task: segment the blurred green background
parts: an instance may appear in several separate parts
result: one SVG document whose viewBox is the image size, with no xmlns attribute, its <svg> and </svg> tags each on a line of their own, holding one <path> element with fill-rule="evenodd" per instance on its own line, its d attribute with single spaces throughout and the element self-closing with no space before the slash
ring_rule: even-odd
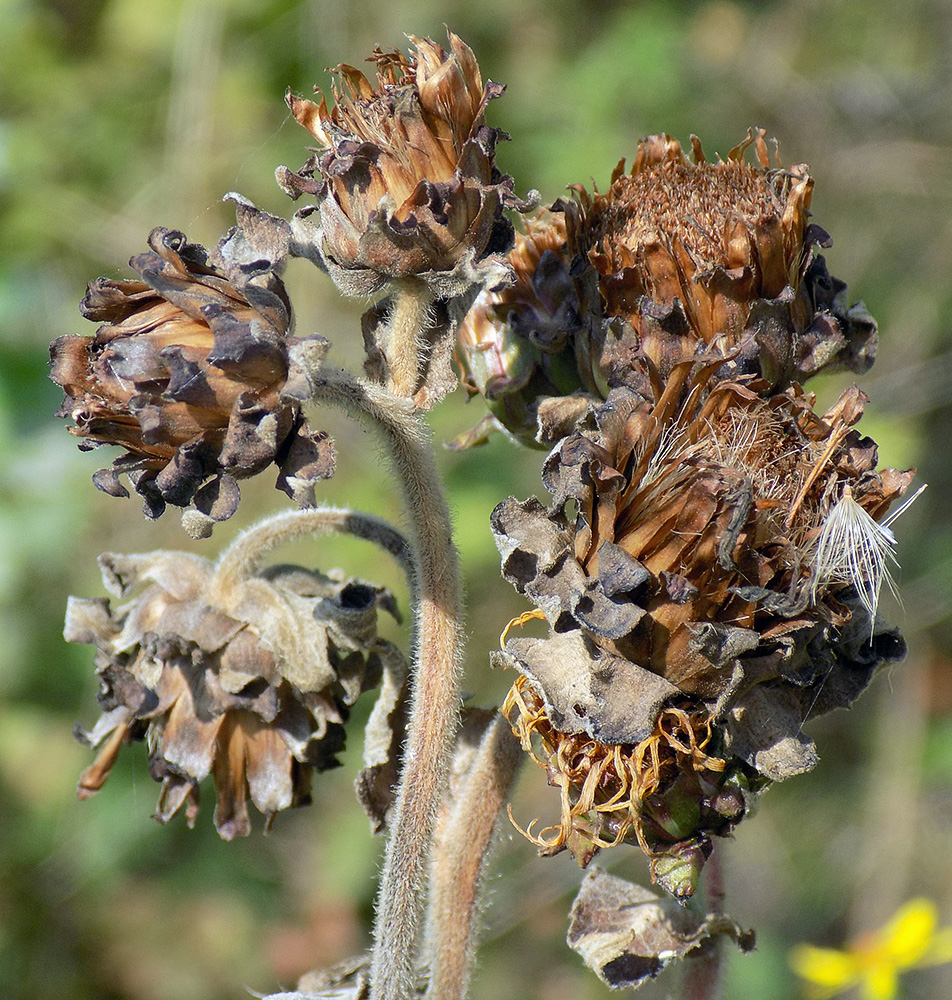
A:
<svg viewBox="0 0 952 1000">
<path fill-rule="evenodd" d="M 244 525 L 287 502 L 265 482 L 247 484 L 239 514 L 203 544 L 186 539 L 174 513 L 146 524 L 135 501 L 109 499 L 88 482 L 107 454 L 82 455 L 53 413 L 62 395 L 46 378 L 47 343 L 60 334 L 92 332 L 75 309 L 88 279 L 121 275 L 154 224 L 179 228 L 210 246 L 233 220 L 219 196 L 233 188 L 279 215 L 293 209 L 271 179 L 276 165 L 301 166 L 308 138 L 282 104 L 286 86 L 305 94 L 338 62 L 360 63 L 375 45 L 403 45 L 405 32 L 442 40 L 445 22 L 474 47 L 485 76 L 509 84 L 489 118 L 513 136 L 497 157 L 522 193 L 535 186 L 549 202 L 574 181 L 606 187 L 612 168 L 647 132 L 698 133 L 709 155 L 729 149 L 755 123 L 779 138 L 785 162 L 808 162 L 815 177 L 814 218 L 835 237 L 827 260 L 882 324 L 879 361 L 861 384 L 872 398 L 863 427 L 880 442 L 882 464 L 917 465 L 930 488 L 899 523 L 903 608 L 892 609 L 910 641 L 909 660 L 879 676 L 857 707 L 812 725 L 822 759 L 817 771 L 773 789 L 722 851 L 730 913 L 758 931 L 759 950 L 728 963 L 726 998 L 783 1000 L 801 995 L 785 955 L 801 939 L 833 945 L 882 922 L 911 895 L 928 895 L 952 924 L 952 504 L 952 3 L 942 0 L 799 0 L 690 2 L 581 0 L 310 0 L 5 0 L 0 6 L 0 912 L 0 981 L 4 997 L 37 1000 L 223 1000 L 290 986 L 303 971 L 358 952 L 366 943 L 380 849 L 351 794 L 363 712 L 358 711 L 344 767 L 317 780 L 313 807 L 279 817 L 272 836 L 225 844 L 215 834 L 208 800 L 194 830 L 149 819 L 157 794 L 142 747 L 128 748 L 103 793 L 82 804 L 72 796 L 76 778 L 93 754 L 72 739 L 71 726 L 97 717 L 92 650 L 62 642 L 66 595 L 101 595 L 97 553 L 181 548 L 213 555 Z M 570 857 L 538 860 L 532 847 L 508 831 L 497 859 L 474 998 L 607 998 L 608 994 L 563 943 L 568 906 L 580 876 Z M 501 579 L 486 519 L 499 498 L 536 493 L 541 456 L 499 441 L 471 453 L 439 456 L 453 503 L 471 600 L 467 687 L 482 705 L 501 701 L 510 678 L 489 673 L 486 658 L 504 624 L 527 606 Z M 331 429 L 341 450 L 340 474 L 327 484 L 326 499 L 402 520 L 373 435 L 323 412 L 311 424 Z M 286 275 L 302 332 L 328 335 L 339 363 L 359 363 L 359 306 L 339 301 L 326 278 L 299 260 Z M 337 565 L 402 590 L 399 575 L 362 542 L 302 544 L 293 560 L 327 569 Z M 557 809 L 540 771 L 524 770 L 514 811 L 524 821 Z M 483 415 L 454 396 L 433 415 L 436 440 L 452 438 Z M 947 967 L 904 978 L 904 997 L 952 996 Z M 619 874 L 644 882 L 647 868 L 638 851 L 620 849 L 601 859 Z M 645 998 L 674 996 L 676 980 L 663 978 L 643 991 Z M 828 379 L 812 386 L 826 404 L 849 383 Z"/>
</svg>

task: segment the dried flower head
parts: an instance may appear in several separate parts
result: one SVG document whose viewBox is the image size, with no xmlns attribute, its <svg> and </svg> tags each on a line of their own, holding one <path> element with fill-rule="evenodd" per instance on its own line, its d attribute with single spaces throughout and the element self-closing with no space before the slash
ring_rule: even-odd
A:
<svg viewBox="0 0 952 1000">
<path fill-rule="evenodd" d="M 198 808 L 200 783 L 211 773 L 218 793 L 214 822 L 224 840 L 249 834 L 248 799 L 270 820 L 280 810 L 309 803 L 310 773 L 336 766 L 349 710 L 361 693 L 378 685 L 384 672 L 389 697 L 401 686 L 405 666 L 398 651 L 375 632 L 378 608 L 398 614 L 389 591 L 336 572 L 327 575 L 287 564 L 257 570 L 254 558 L 236 565 L 235 553 L 267 547 L 274 519 L 243 535 L 217 564 L 186 553 L 162 551 L 133 556 L 105 555 L 100 558 L 104 584 L 116 598 L 131 598 L 114 609 L 102 598 L 70 598 L 64 635 L 68 641 L 95 644 L 103 714 L 91 731 L 76 731 L 91 746 L 103 745 L 96 760 L 81 776 L 78 793 L 84 798 L 103 787 L 123 743 L 144 739 L 148 744 L 152 777 L 163 784 L 155 817 L 164 823 L 183 808 L 191 826 Z"/>
<path fill-rule="evenodd" d="M 370 60 L 376 64 L 376 87 L 354 66 L 338 66 L 340 85 L 333 88 L 334 106 L 330 111 L 323 95 L 319 104 L 288 94 L 287 101 L 294 116 L 323 146 L 298 173 L 279 167 L 278 181 L 291 197 L 307 194 L 317 196 L 320 227 L 314 227 L 313 208 L 298 212 L 294 222 L 298 252 L 321 263 L 346 295 L 370 295 L 395 279 L 422 277 L 438 298 L 458 297 L 492 271 L 497 282 L 502 272 L 492 255 L 505 252 L 511 244 L 511 226 L 502 216 L 503 203 L 511 198 L 511 179 L 502 176 L 494 165 L 495 144 L 502 134 L 484 124 L 486 102 L 502 93 L 500 84 L 484 84 L 473 52 L 454 33 L 448 32 L 449 51 L 430 40 L 410 37 L 415 50 L 412 56 L 376 49 Z"/>
<path fill-rule="evenodd" d="M 800 730 L 805 719 L 848 704 L 864 689 L 878 664 L 903 656 L 902 638 L 876 616 L 879 581 L 869 574 L 868 535 L 829 530 L 842 520 L 842 503 L 855 504 L 877 528 L 888 507 L 907 487 L 914 473 L 876 469 L 876 444 L 855 431 L 866 397 L 852 388 L 822 417 L 799 386 L 765 399 L 758 386 L 723 380 L 708 388 L 711 370 L 683 361 L 653 393 L 619 388 L 551 453 L 542 475 L 555 500 L 548 511 L 537 500 L 503 502 L 491 519 L 506 578 L 544 613 L 553 633 L 548 639 L 509 639 L 500 662 L 515 667 L 529 680 L 546 722 L 519 706 L 517 732 L 542 736 L 545 765 L 569 788 L 557 839 L 571 846 L 568 830 L 584 831 L 578 816 L 598 814 L 599 797 L 585 799 L 583 775 L 562 745 L 569 735 L 592 740 L 612 771 L 599 787 L 614 807 L 632 795 L 631 826 L 642 846 L 656 850 L 655 842 L 636 831 L 648 799 L 638 791 L 645 746 L 665 745 L 664 712 L 681 711 L 677 741 L 691 753 L 672 757 L 674 778 L 661 775 L 660 788 L 692 803 L 699 827 L 664 853 L 681 858 L 719 830 L 698 818 L 718 786 L 708 761 L 699 769 L 695 747 L 724 763 L 724 775 L 740 775 L 749 788 L 812 768 L 816 752 Z M 828 542 L 834 533 L 841 544 L 864 550 L 831 557 Z M 616 838 L 611 826 L 588 841 L 597 847 Z M 627 786 L 615 773 L 628 767 Z"/>
<path fill-rule="evenodd" d="M 335 454 L 326 433 L 309 433 L 298 400 L 285 393 L 293 373 L 289 357 L 291 309 L 284 287 L 274 271 L 286 254 L 287 224 L 239 202 L 240 226 L 229 233 L 211 256 L 179 232 L 156 228 L 149 237 L 150 251 L 130 260 L 139 279 L 119 281 L 103 278 L 90 284 L 80 309 L 86 318 L 102 324 L 94 336 L 64 336 L 52 343 L 52 379 L 67 392 L 60 415 L 72 418 L 83 449 L 114 443 L 126 452 L 93 477 L 97 488 L 113 496 L 129 496 L 118 475 L 125 472 L 144 501 L 147 517 L 158 517 L 169 503 L 183 508 L 190 504 L 216 522 L 232 516 L 240 498 L 236 480 L 257 474 L 273 462 L 280 468 L 277 485 L 303 506 L 313 504 L 314 483 L 333 474 Z"/>
<path fill-rule="evenodd" d="M 816 247 L 830 246 L 830 237 L 817 225 L 807 225 L 814 181 L 803 163 L 786 169 L 770 162 L 763 130 L 752 130 L 723 160 L 707 161 L 698 138 L 692 137 L 693 163 L 677 141 L 663 134 L 641 140 L 631 171 L 625 175 L 623 160 L 615 170 L 608 193 L 591 195 L 576 185 L 576 201 L 557 203 L 567 214 L 570 249 L 593 270 L 579 280 L 598 282 L 603 314 L 592 323 L 592 352 L 606 380 L 629 368 L 635 352 L 648 357 L 665 378 L 679 360 L 703 350 L 729 358 L 721 376 L 760 375 L 776 390 L 822 371 L 847 370 L 863 373 L 874 363 L 877 341 L 876 324 L 861 303 L 848 308 L 844 300 L 845 284 L 830 275 Z M 758 164 L 747 163 L 744 152 L 752 145 Z"/>
<path fill-rule="evenodd" d="M 601 399 L 600 387 L 594 382 L 582 318 L 584 313 L 571 272 L 571 259 L 567 251 L 564 215 L 542 212 L 525 221 L 525 234 L 519 233 L 508 259 L 515 278 L 513 284 L 480 293 L 458 331 L 457 346 L 468 392 L 483 396 L 492 414 L 476 428 L 453 443 L 457 449 L 483 443 L 490 432 L 502 429 L 526 445 L 549 446 L 570 430 L 591 399 Z"/>
</svg>

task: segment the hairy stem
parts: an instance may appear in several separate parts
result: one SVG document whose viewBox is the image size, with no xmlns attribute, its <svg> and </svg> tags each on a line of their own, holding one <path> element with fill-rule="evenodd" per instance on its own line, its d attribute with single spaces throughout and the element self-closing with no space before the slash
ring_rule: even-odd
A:
<svg viewBox="0 0 952 1000">
<path fill-rule="evenodd" d="M 481 895 L 487 861 L 501 809 L 524 755 L 507 721 L 496 712 L 484 727 L 478 746 L 471 752 L 466 773 L 458 778 L 452 792 L 452 807 L 440 823 L 433 855 L 430 902 L 428 913 L 428 954 L 430 970 L 428 997 L 432 1000 L 462 1000 L 467 995 L 475 948 Z"/>
<path fill-rule="evenodd" d="M 411 597 L 415 596 L 415 572 L 409 543 L 403 534 L 382 519 L 345 508 L 320 507 L 312 509 L 291 511 L 270 517 L 241 533 L 220 557 L 212 583 L 213 589 L 218 592 L 227 592 L 233 589 L 238 581 L 252 575 L 257 571 L 264 556 L 276 547 L 304 534 L 347 534 L 376 543 L 390 553 L 405 571 L 411 590 Z"/>
<path fill-rule="evenodd" d="M 413 995 L 416 976 L 417 941 L 433 832 L 438 804 L 445 788 L 448 764 L 458 723 L 459 679 L 462 643 L 460 579 L 449 512 L 433 457 L 428 430 L 410 402 L 339 370 L 323 367 L 309 373 L 315 400 L 336 403 L 352 413 L 369 417 L 383 436 L 403 492 L 416 565 L 419 594 L 416 611 L 417 644 L 408 736 L 379 894 L 371 975 L 371 1000 L 406 1000 Z"/>
<path fill-rule="evenodd" d="M 432 296 L 424 282 L 414 278 L 401 280 L 392 296 L 386 354 L 389 371 L 389 388 L 395 395 L 409 397 L 415 393 L 419 378 L 421 354 L 423 343 L 419 333 L 429 325 Z"/>
</svg>

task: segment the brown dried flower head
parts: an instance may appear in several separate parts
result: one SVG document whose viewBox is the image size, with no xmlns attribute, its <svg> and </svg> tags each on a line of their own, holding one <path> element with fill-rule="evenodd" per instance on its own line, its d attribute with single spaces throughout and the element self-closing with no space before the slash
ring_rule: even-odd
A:
<svg viewBox="0 0 952 1000">
<path fill-rule="evenodd" d="M 291 309 L 284 287 L 274 270 L 286 254 L 287 224 L 240 202 L 239 215 L 244 224 L 227 235 L 210 259 L 204 248 L 187 242 L 183 233 L 157 228 L 149 237 L 150 251 L 130 260 L 139 279 L 119 281 L 103 278 L 90 284 L 80 309 L 86 318 L 102 324 L 94 336 L 64 336 L 51 344 L 52 379 L 67 392 L 60 415 L 72 418 L 83 450 L 107 444 L 123 446 L 125 453 L 93 477 L 98 489 L 115 496 L 129 496 L 118 475 L 125 472 L 144 501 L 147 517 L 158 517 L 169 503 L 183 508 L 190 504 L 215 521 L 231 517 L 240 498 L 236 480 L 257 474 L 273 462 L 280 469 L 277 485 L 302 505 L 312 505 L 314 483 L 333 474 L 334 452 L 326 433 L 309 434 L 298 400 L 287 393 L 294 370 L 289 359 Z"/>
<path fill-rule="evenodd" d="M 555 501 L 547 511 L 537 500 L 503 502 L 492 515 L 505 577 L 534 602 L 553 630 L 549 639 L 510 639 L 501 660 L 527 677 L 537 703 L 518 704 L 516 728 L 524 740 L 537 733 L 547 748 L 542 758 L 574 792 L 564 794 L 560 847 L 581 811 L 590 816 L 600 800 L 615 806 L 631 797 L 631 827 L 640 843 L 656 852 L 658 840 L 644 833 L 645 797 L 632 776 L 645 770 L 643 746 L 673 745 L 663 719 L 673 708 L 681 713 L 670 775 L 650 757 L 650 774 L 662 774 L 657 788 L 693 805 L 694 831 L 663 850 L 685 885 L 693 886 L 707 836 L 725 826 L 703 820 L 705 802 L 721 787 L 706 771 L 715 771 L 750 788 L 808 770 L 815 761 L 815 750 L 800 728 L 806 719 L 852 703 L 882 662 L 901 658 L 905 649 L 897 632 L 879 620 L 876 605 L 894 540 L 879 522 L 914 474 L 876 469 L 876 444 L 855 431 L 866 397 L 852 388 L 822 417 L 799 386 L 765 399 L 762 384 L 720 381 L 706 393 L 712 370 L 683 361 L 653 396 L 618 387 L 578 430 L 553 449 L 543 478 Z M 584 797 L 585 776 L 560 741 L 576 735 L 595 742 L 611 773 L 599 786 L 604 799 Z M 604 831 L 588 843 L 603 845 Z"/>
<path fill-rule="evenodd" d="M 250 834 L 248 799 L 271 821 L 278 811 L 310 802 L 311 773 L 337 766 L 349 710 L 361 693 L 381 683 L 391 700 L 402 684 L 405 667 L 398 650 L 376 634 L 378 608 L 397 614 L 392 596 L 384 589 L 336 572 L 328 575 L 286 564 L 248 573 L 227 551 L 217 565 L 187 553 L 161 551 L 133 556 L 106 554 L 99 559 L 106 588 L 124 602 L 114 609 L 104 598 L 70 598 L 64 634 L 67 641 L 95 644 L 103 715 L 89 732 L 77 727 L 77 735 L 90 746 L 102 746 L 96 760 L 81 776 L 78 792 L 82 799 L 102 788 L 124 743 L 144 739 L 149 749 L 151 774 L 162 786 L 155 817 L 163 823 L 183 809 L 191 826 L 198 808 L 200 783 L 211 773 L 216 789 L 215 825 L 223 839 Z M 267 522 L 235 543 L 246 547 L 269 529 Z"/>
<path fill-rule="evenodd" d="M 844 300 L 845 284 L 830 275 L 816 248 L 830 246 L 830 237 L 819 226 L 807 224 L 814 181 L 803 163 L 786 169 L 770 162 L 763 130 L 752 130 L 723 160 L 707 161 L 698 138 L 692 136 L 693 163 L 669 135 L 653 135 L 641 141 L 630 173 L 624 174 L 624 160 L 616 167 L 608 193 L 591 195 L 577 185 L 575 202 L 557 204 L 568 213 L 569 245 L 578 257 L 589 262 L 601 296 L 605 322 L 593 324 L 593 351 L 607 379 L 615 367 L 629 368 L 635 351 L 650 359 L 665 378 L 677 361 L 702 349 L 731 358 L 721 376 L 760 375 L 776 390 L 823 371 L 848 370 L 863 373 L 873 364 L 877 343 L 876 323 L 860 303 L 848 308 Z M 756 166 L 744 158 L 749 147 L 756 151 Z"/>
<path fill-rule="evenodd" d="M 457 346 L 468 392 L 483 396 L 492 414 L 476 428 L 453 444 L 457 449 L 483 443 L 490 432 L 501 429 L 529 446 L 548 446 L 570 430 L 591 399 L 601 399 L 588 354 L 588 339 L 583 336 L 582 308 L 571 273 L 571 259 L 567 251 L 564 215 L 542 212 L 525 221 L 525 234 L 518 233 L 508 259 L 515 281 L 498 289 L 481 291 L 457 333 Z"/>
<path fill-rule="evenodd" d="M 376 63 L 376 87 L 354 66 L 339 65 L 340 86 L 334 86 L 334 107 L 329 110 L 323 94 L 319 104 L 287 93 L 287 101 L 294 116 L 323 146 L 298 173 L 279 167 L 278 181 L 292 198 L 304 194 L 317 196 L 320 228 L 314 228 L 313 208 L 300 211 L 293 222 L 298 252 L 325 267 L 345 295 L 367 295 L 396 279 L 422 277 L 438 298 L 462 295 L 471 285 L 484 282 L 491 270 L 496 282 L 505 273 L 490 255 L 504 253 L 511 244 L 511 226 L 502 216 L 503 203 L 511 199 L 511 181 L 494 167 L 494 150 L 501 133 L 484 125 L 486 102 L 502 93 L 503 86 L 483 82 L 474 54 L 454 33 L 448 32 L 449 51 L 430 40 L 409 36 L 415 50 L 412 56 L 376 49 L 370 60 Z"/>
</svg>

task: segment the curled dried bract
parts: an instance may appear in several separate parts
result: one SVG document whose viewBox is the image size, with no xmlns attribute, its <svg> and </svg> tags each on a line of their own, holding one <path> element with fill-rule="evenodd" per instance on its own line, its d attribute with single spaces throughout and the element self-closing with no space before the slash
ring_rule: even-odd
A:
<svg viewBox="0 0 952 1000">
<path fill-rule="evenodd" d="M 753 950 L 755 939 L 754 933 L 741 927 L 722 913 L 710 913 L 705 916 L 657 896 L 649 890 L 594 868 L 586 877 L 573 904 L 567 942 L 606 985 L 614 989 L 626 988 L 635 989 L 654 977 L 675 960 L 702 956 L 714 938 L 724 936 L 734 941 L 742 952 Z"/>
</svg>

